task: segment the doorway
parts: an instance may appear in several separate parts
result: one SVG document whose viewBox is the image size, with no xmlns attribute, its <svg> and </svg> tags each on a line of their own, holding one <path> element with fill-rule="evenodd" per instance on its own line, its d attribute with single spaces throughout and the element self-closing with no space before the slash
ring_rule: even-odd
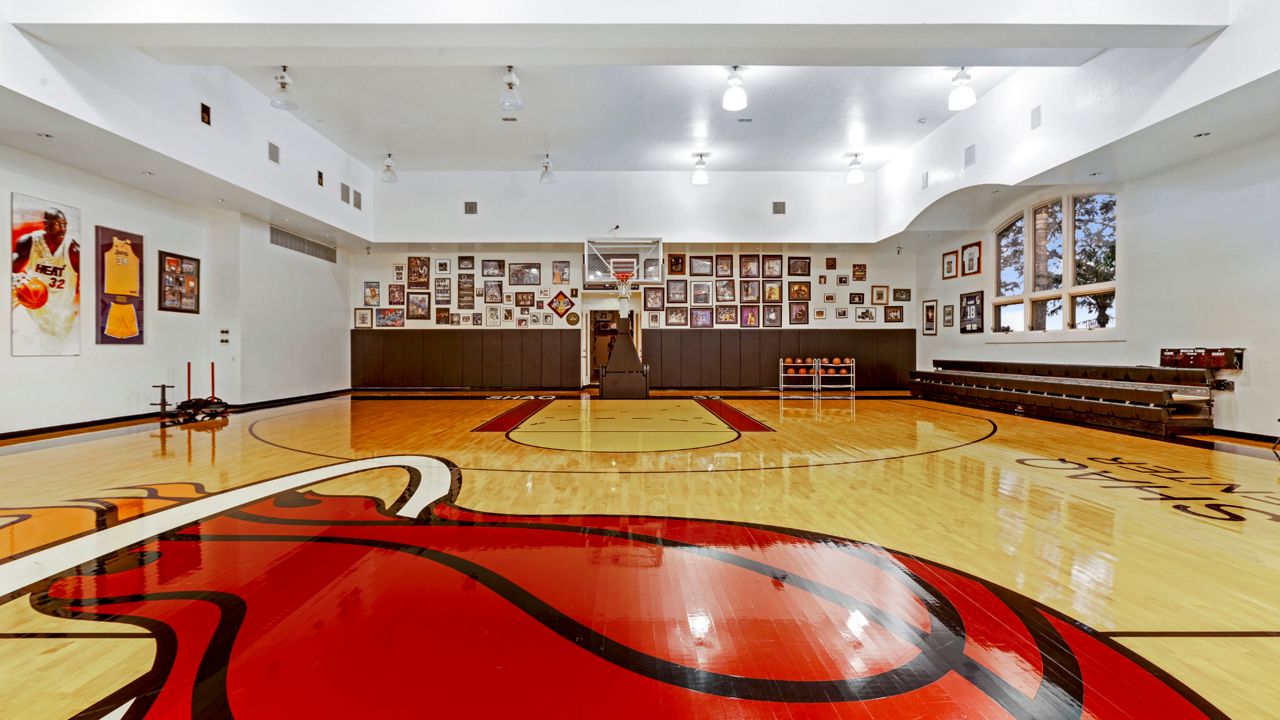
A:
<svg viewBox="0 0 1280 720">
<path fill-rule="evenodd" d="M 589 348 L 588 354 L 590 373 L 590 384 L 598 385 L 600 381 L 600 368 L 605 365 L 608 361 L 612 343 L 617 334 L 619 310 L 591 310 L 591 318 Z"/>
</svg>

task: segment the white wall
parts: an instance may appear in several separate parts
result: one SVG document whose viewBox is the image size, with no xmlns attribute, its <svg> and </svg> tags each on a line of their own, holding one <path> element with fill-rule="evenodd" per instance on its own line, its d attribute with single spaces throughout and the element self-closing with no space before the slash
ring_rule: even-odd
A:
<svg viewBox="0 0 1280 720">
<path fill-rule="evenodd" d="M 1280 414 L 1280 365 L 1274 361 L 1280 351 L 1280 285 L 1275 278 L 1280 262 L 1280 134 L 1268 140 L 1165 173 L 1120 185 L 1118 191 L 1117 324 L 1115 331 L 1076 332 L 1079 342 L 1042 342 L 1054 334 L 1018 334 L 995 336 L 990 333 L 995 260 L 991 232 L 972 238 L 984 241 L 984 273 L 979 277 L 940 280 L 941 253 L 961 246 L 959 240 L 924 248 L 916 254 L 916 282 L 919 300 L 938 299 L 941 305 L 957 303 L 960 293 L 985 290 L 985 333 L 960 335 L 957 327 L 940 328 L 938 337 L 920 337 L 917 346 L 917 366 L 928 370 L 935 358 L 1157 365 L 1161 347 L 1246 347 L 1245 371 L 1221 375 L 1237 382 L 1235 391 L 1215 393 L 1215 425 L 1221 429 L 1275 435 Z M 1006 218 L 1007 212 L 991 218 L 991 231 Z M 1057 194 L 1061 188 L 1045 188 L 1045 198 Z"/>
<path fill-rule="evenodd" d="M 80 210 L 81 223 L 79 241 L 81 252 L 81 355 L 72 357 L 12 357 L 10 351 L 11 313 L 0 311 L 0 332 L 5 346 L 0 350 L 0 432 L 6 432 L 150 412 L 149 403 L 158 400 L 158 392 L 149 386 L 162 383 L 180 385 L 178 392 L 185 393 L 185 361 L 193 361 L 197 370 L 196 392 L 207 392 L 207 370 L 212 342 L 206 310 L 198 315 L 157 311 L 157 253 L 159 249 L 204 259 L 210 244 L 210 218 L 206 213 L 0 145 L 0 187 L 7 219 L 12 191 L 70 205 Z M 95 345 L 94 291 L 97 275 L 94 232 L 97 225 L 133 232 L 144 236 L 144 345 Z M 201 279 L 206 288 L 220 281 L 218 268 L 203 266 Z"/>
<path fill-rule="evenodd" d="M 583 238 L 605 236 L 614 225 L 621 225 L 620 235 L 634 237 L 662 237 L 668 243 L 866 243 L 875 241 L 875 173 L 868 173 L 866 185 L 846 186 L 843 173 L 712 172 L 709 186 L 692 187 L 689 172 L 561 172 L 553 185 L 540 185 L 536 173 L 461 172 L 457 173 L 402 172 L 399 184 L 378 186 L 374 225 L 376 243 L 582 242 Z M 463 202 L 478 201 L 479 215 L 463 215 Z M 786 201 L 786 215 L 772 215 L 773 201 Z"/>
<path fill-rule="evenodd" d="M 80 210 L 81 284 L 81 355 L 62 357 L 12 357 L 8 345 L 12 314 L 0 312 L 0 433 L 153 412 L 159 392 L 150 387 L 161 382 L 179 386 L 169 397 L 185 397 L 185 362 L 193 362 L 194 394 L 209 393 L 208 362 L 218 361 L 218 395 L 233 403 L 246 403 L 342 389 L 349 386 L 348 271 L 344 253 L 337 265 L 269 245 L 266 226 L 233 213 L 209 213 L 0 145 L 0 189 L 7 214 L 12 191 L 70 205 Z M 144 237 L 144 345 L 95 345 L 94 291 L 98 266 L 94 249 L 94 231 L 97 224 L 137 233 Z M 201 259 L 202 303 L 199 315 L 157 311 L 157 254 L 160 249 Z M 231 345 L 218 345 L 219 329 L 231 329 Z"/>
</svg>

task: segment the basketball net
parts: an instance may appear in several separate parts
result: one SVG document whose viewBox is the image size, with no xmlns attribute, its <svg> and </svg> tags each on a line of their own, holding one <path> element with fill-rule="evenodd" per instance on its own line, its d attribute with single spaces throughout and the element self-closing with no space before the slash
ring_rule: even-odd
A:
<svg viewBox="0 0 1280 720">
<path fill-rule="evenodd" d="M 623 317 L 630 315 L 630 280 L 634 277 L 634 272 L 616 271 L 612 273 L 616 281 L 619 294 L 620 312 Z"/>
</svg>

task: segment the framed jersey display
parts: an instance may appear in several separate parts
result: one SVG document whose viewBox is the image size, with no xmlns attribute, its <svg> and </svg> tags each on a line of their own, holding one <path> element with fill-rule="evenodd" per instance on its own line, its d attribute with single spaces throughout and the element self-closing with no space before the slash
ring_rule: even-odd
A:
<svg viewBox="0 0 1280 720">
<path fill-rule="evenodd" d="M 95 299 L 96 315 L 96 344 L 144 344 L 144 338 L 143 239 L 140 235 L 97 225 L 96 230 L 96 257 L 98 264 Z"/>
<path fill-rule="evenodd" d="M 19 356 L 80 355 L 79 315 L 80 233 L 80 210 L 70 206 L 13 193 L 11 221 L 11 355 Z"/>
<path fill-rule="evenodd" d="M 198 314 L 200 310 L 200 259 L 160 251 L 158 255 L 159 268 L 159 309 L 165 311 Z"/>
</svg>

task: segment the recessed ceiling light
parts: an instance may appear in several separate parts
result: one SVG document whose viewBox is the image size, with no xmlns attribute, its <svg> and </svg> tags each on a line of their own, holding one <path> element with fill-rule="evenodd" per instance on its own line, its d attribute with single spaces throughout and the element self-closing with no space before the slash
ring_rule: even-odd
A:
<svg viewBox="0 0 1280 720">
<path fill-rule="evenodd" d="M 41 138 L 50 139 L 55 138 L 52 134 L 45 132 L 37 132 L 36 135 Z"/>
<path fill-rule="evenodd" d="M 155 172 L 147 170 L 141 171 L 141 175 L 142 174 L 146 176 L 155 176 L 156 174 Z"/>
<path fill-rule="evenodd" d="M 995 189 L 991 191 L 991 194 L 998 194 L 1002 191 L 999 189 Z"/>
<path fill-rule="evenodd" d="M 1203 138 L 1208 137 L 1213 133 L 1207 131 L 1203 132 L 1196 133 L 1193 137 L 1195 139 L 1199 139 Z"/>
<path fill-rule="evenodd" d="M 224 198 L 218 198 L 218 202 L 221 203 L 225 204 L 226 203 L 226 199 Z"/>
<path fill-rule="evenodd" d="M 751 123 L 753 122 L 753 118 L 739 118 L 738 117 L 737 122 L 742 123 Z"/>
<path fill-rule="evenodd" d="M 518 118 L 514 117 L 502 117 L 501 120 L 503 122 L 518 122 Z"/>
<path fill-rule="evenodd" d="M 1089 173 L 1089 177 L 1096 177 L 1101 175 L 1101 172 L 1097 171 L 1095 171 Z"/>
<path fill-rule="evenodd" d="M 916 122 L 921 125 L 929 123 L 928 122 L 928 117 L 924 116 L 921 116 L 917 118 Z"/>
</svg>

